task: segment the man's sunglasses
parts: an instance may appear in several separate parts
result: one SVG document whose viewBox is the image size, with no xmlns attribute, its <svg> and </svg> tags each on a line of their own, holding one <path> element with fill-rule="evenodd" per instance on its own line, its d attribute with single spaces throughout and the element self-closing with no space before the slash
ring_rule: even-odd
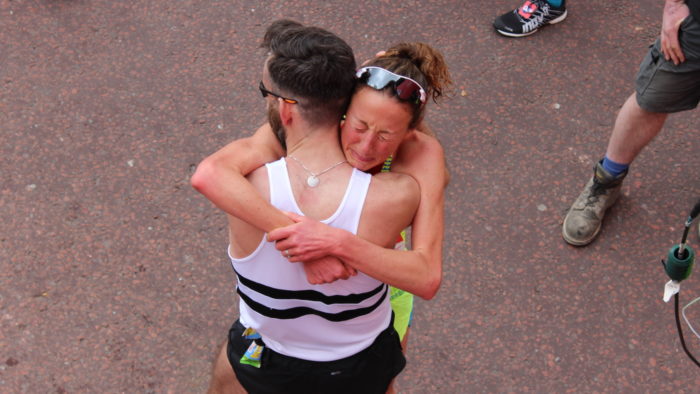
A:
<svg viewBox="0 0 700 394">
<path fill-rule="evenodd" d="M 371 66 L 361 68 L 357 71 L 356 76 L 360 81 L 377 90 L 381 90 L 391 84 L 395 94 L 400 100 L 416 103 L 425 103 L 426 99 L 426 94 L 424 89 L 417 82 L 410 78 L 396 74 L 383 68 Z"/>
<path fill-rule="evenodd" d="M 285 102 L 291 104 L 296 104 L 299 102 L 295 99 L 287 98 L 268 90 L 265 87 L 262 80 L 261 80 L 259 85 L 259 89 L 263 97 L 264 98 L 270 95 L 277 98 L 281 99 Z"/>
</svg>

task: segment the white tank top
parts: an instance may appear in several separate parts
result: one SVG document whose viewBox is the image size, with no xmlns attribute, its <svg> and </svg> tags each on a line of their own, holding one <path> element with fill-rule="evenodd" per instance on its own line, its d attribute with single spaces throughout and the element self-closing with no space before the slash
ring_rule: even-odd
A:
<svg viewBox="0 0 700 394">
<path fill-rule="evenodd" d="M 388 327 L 391 314 L 387 285 L 360 272 L 347 280 L 339 280 L 329 284 L 309 285 L 301 263 L 289 263 L 264 235 L 261 242 L 253 253 L 246 257 L 238 259 L 229 256 L 238 279 L 237 291 L 240 296 L 239 310 L 241 323 L 245 326 L 256 329 L 268 347 L 282 354 L 311 361 L 332 361 L 353 355 L 365 349 L 372 343 L 379 333 Z M 371 179 L 370 175 L 354 169 L 346 191 L 338 208 L 331 217 L 321 222 L 356 234 L 366 195 Z M 289 180 L 285 159 L 266 165 L 269 179 L 271 203 L 277 208 L 303 215 L 294 198 Z"/>
</svg>

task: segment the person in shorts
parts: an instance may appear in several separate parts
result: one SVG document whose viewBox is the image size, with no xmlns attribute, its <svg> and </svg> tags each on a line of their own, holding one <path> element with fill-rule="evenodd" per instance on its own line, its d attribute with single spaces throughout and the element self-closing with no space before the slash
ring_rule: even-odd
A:
<svg viewBox="0 0 700 394">
<path fill-rule="evenodd" d="M 648 145 L 661 130 L 669 114 L 696 108 L 700 99 L 700 0 L 666 0 L 663 13 L 661 35 L 651 47 L 642 62 L 636 78 L 636 92 L 629 97 L 618 114 L 604 158 L 594 165 L 594 174 L 565 217 L 562 232 L 564 240 L 573 246 L 584 246 L 593 241 L 600 231 L 606 210 L 615 203 L 620 193 L 622 182 L 627 174 L 630 165 L 644 147 Z"/>
<path fill-rule="evenodd" d="M 248 392 L 253 393 L 385 393 L 405 364 L 398 333 L 394 329 L 388 284 L 359 271 L 346 279 L 318 284 L 309 283 L 304 263 L 291 263 L 295 250 L 278 250 L 263 230 L 229 213 L 229 256 L 237 280 L 236 291 L 239 297 L 239 316 L 233 325 L 214 365 L 210 393 Z M 392 248 L 400 232 L 411 223 L 420 202 L 420 188 L 412 176 L 396 173 L 371 175 L 352 167 L 344 156 L 338 137 L 340 119 L 356 86 L 355 61 L 351 48 L 339 37 L 323 29 L 288 20 L 278 20 L 268 27 L 262 45 L 267 51 L 259 88 L 267 107 L 268 123 L 273 131 L 268 137 L 282 139 L 287 155 L 250 172 L 247 177 L 254 192 L 280 210 L 320 221 L 334 228 L 349 232 L 384 248 Z M 404 110 L 405 103 L 394 96 L 370 89 L 375 105 L 399 116 L 407 125 L 412 114 Z M 414 102 L 422 88 L 412 79 L 408 84 L 416 94 L 405 98 Z M 375 77 L 392 80 L 392 73 L 382 69 L 374 72 Z"/>
</svg>

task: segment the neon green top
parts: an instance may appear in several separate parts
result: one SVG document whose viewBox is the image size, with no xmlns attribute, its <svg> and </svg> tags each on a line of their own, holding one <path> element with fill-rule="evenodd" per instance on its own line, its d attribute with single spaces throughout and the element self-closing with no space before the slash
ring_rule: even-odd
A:
<svg viewBox="0 0 700 394">
<path fill-rule="evenodd" d="M 394 327 L 402 341 L 412 319 L 413 301 L 414 296 L 410 293 L 400 289 L 390 286 L 390 298 L 392 309 L 394 313 Z M 398 238 L 394 248 L 398 250 L 407 250 L 405 242 L 406 238 L 406 230 L 402 230 Z M 385 161 L 380 172 L 390 172 L 393 159 L 393 156 L 389 156 Z"/>
</svg>

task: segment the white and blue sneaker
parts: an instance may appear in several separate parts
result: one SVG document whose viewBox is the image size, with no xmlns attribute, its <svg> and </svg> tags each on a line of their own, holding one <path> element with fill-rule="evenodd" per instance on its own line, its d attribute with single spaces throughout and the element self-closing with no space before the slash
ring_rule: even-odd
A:
<svg viewBox="0 0 700 394">
<path fill-rule="evenodd" d="M 544 25 L 553 24 L 563 21 L 567 17 L 567 12 L 564 0 L 559 7 L 553 7 L 545 0 L 526 0 L 521 7 L 500 16 L 494 20 L 493 25 L 497 32 L 503 35 L 511 37 L 522 37 L 530 35 L 534 33 Z"/>
</svg>

